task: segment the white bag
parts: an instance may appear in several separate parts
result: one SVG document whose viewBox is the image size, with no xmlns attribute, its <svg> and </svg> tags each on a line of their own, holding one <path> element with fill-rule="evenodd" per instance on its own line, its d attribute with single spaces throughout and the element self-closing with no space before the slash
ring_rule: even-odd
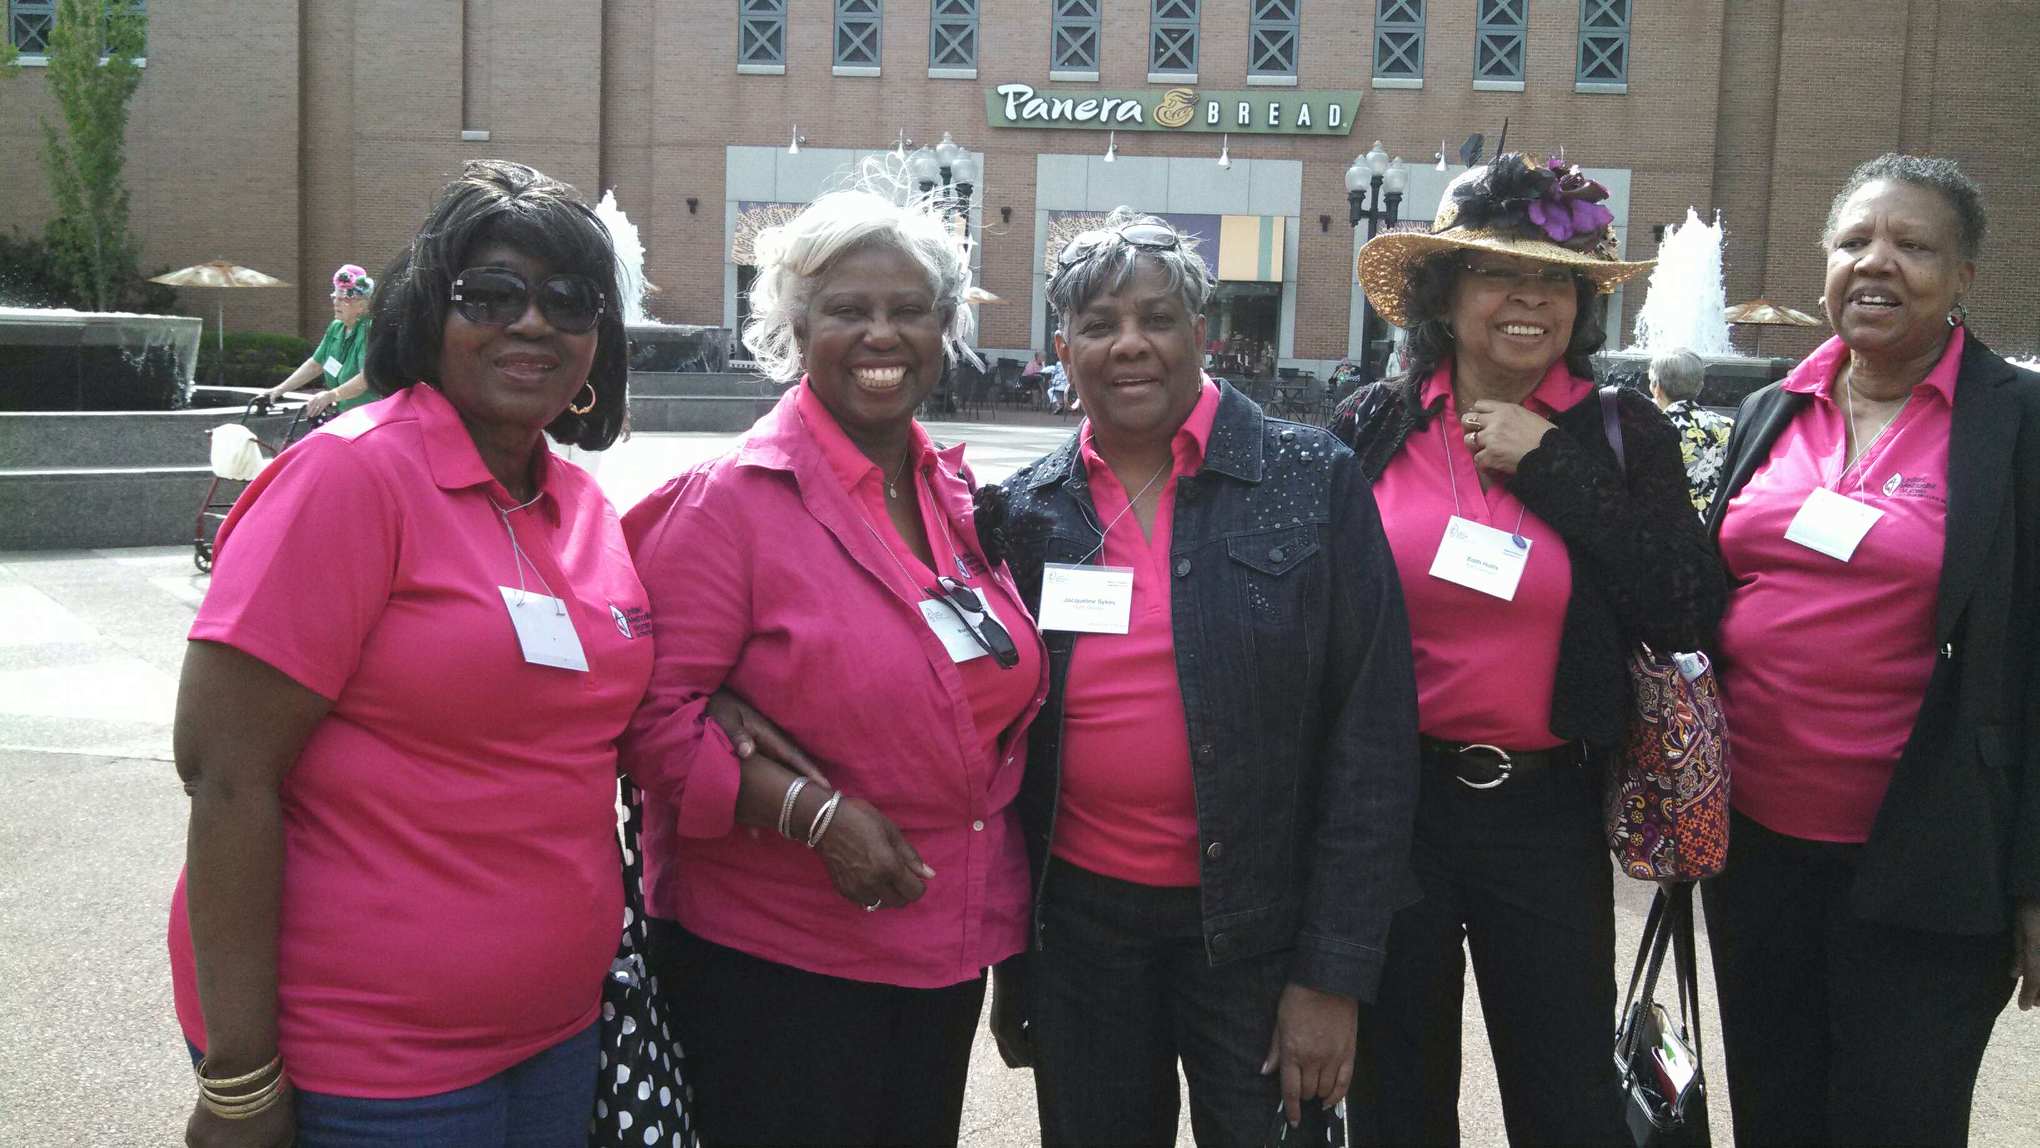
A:
<svg viewBox="0 0 2040 1148">
<path fill-rule="evenodd" d="M 211 429 L 210 463 L 212 471 L 219 478 L 240 481 L 251 481 L 259 475 L 268 462 L 253 432 L 241 424 L 224 424 Z"/>
</svg>

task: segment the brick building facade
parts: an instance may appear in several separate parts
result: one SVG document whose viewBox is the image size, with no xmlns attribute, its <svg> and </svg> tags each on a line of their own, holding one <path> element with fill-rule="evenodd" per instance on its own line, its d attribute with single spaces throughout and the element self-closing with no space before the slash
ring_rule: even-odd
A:
<svg viewBox="0 0 2040 1148">
<path fill-rule="evenodd" d="M 1410 162 L 1404 218 L 1426 218 L 1446 177 L 1430 161 L 1476 131 L 1536 154 L 1563 147 L 1615 187 L 1628 257 L 1653 256 L 1656 226 L 1719 209 L 1727 224 L 1727 294 L 1817 310 L 1822 261 L 1816 246 L 1828 199 L 1854 163 L 1889 149 L 1953 156 L 1984 185 L 1992 224 L 1970 309 L 1974 327 L 2000 351 L 2040 350 L 2040 279 L 2019 271 L 2040 258 L 2040 189 L 2026 145 L 2040 127 L 2031 61 L 2040 56 L 2040 4 L 2027 0 L 610 0 L 152 0 L 147 68 L 134 105 L 128 172 L 145 267 L 225 257 L 289 278 L 295 290 L 230 292 L 231 328 L 314 331 L 325 321 L 326 274 L 343 261 L 379 268 L 416 227 L 435 189 L 468 158 L 493 155 L 528 162 L 595 195 L 610 188 L 641 230 L 659 317 L 719 325 L 736 321 L 741 264 L 732 247 L 747 208 L 811 196 L 846 159 L 951 134 L 983 162 L 972 208 L 984 286 L 1008 302 L 983 309 L 981 344 L 1004 351 L 1042 345 L 1042 250 L 1055 218 L 1111 206 L 1280 221 L 1281 269 L 1265 291 L 1285 363 L 1328 363 L 1353 350 L 1357 310 L 1343 171 L 1375 139 Z M 1201 131 L 1117 131 L 1115 163 L 1105 166 L 1106 129 L 991 126 L 985 93 L 1010 82 L 1068 97 L 1175 90 L 1358 96 L 1347 130 L 1227 135 Z M 0 90 L 0 227 L 39 228 L 48 208 L 36 124 L 51 107 L 33 57 Z M 1819 333 L 1737 332 L 1744 350 L 1803 353 Z M 210 316 L 213 299 L 187 291 L 184 306 Z M 49 6 L 6 0 L 14 17 Z M 1629 288 L 1623 330 L 1643 296 Z"/>
</svg>

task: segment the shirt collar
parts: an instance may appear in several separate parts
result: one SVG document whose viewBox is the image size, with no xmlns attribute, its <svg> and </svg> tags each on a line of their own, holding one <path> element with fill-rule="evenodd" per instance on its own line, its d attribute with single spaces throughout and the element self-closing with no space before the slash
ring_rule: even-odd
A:
<svg viewBox="0 0 2040 1148">
<path fill-rule="evenodd" d="M 1833 336 L 1791 371 L 1781 385 L 1782 390 L 1817 396 L 1830 402 L 1834 401 L 1833 388 L 1849 352 L 1839 336 Z M 1943 401 L 1952 406 L 1963 349 L 1966 341 L 1966 329 L 1958 326 L 1952 332 L 1941 356 L 1922 381 L 1914 387 L 1913 394 L 1925 388 L 1939 394 Z"/>
<path fill-rule="evenodd" d="M 1572 408 L 1594 391 L 1594 383 L 1571 374 L 1564 361 L 1560 360 L 1552 365 L 1538 384 L 1521 404 L 1534 412 L 1547 416 Z M 1453 363 L 1448 360 L 1439 365 L 1426 381 L 1420 393 L 1420 405 L 1428 410 L 1441 400 L 1450 400 L 1452 395 Z"/>
<path fill-rule="evenodd" d="M 1220 404 L 1220 389 L 1208 375 L 1202 375 L 1198 398 L 1192 410 L 1176 431 L 1171 444 L 1176 474 L 1183 475 L 1195 473 L 1202 467 L 1216 421 Z M 1101 470 L 1110 469 L 1094 449 L 1091 422 L 1086 418 L 1079 431 L 1080 453 L 1088 472 L 1095 477 Z"/>
<path fill-rule="evenodd" d="M 857 447 L 812 389 L 804 376 L 796 388 L 795 409 L 831 469 L 846 491 L 855 491 L 862 484 L 875 481 L 882 482 L 889 477 Z M 910 447 L 915 469 L 926 467 L 935 453 L 932 440 L 917 420 L 909 423 L 912 440 Z"/>
<path fill-rule="evenodd" d="M 399 400 L 358 408 L 365 413 L 387 405 L 393 408 L 386 414 L 401 414 L 406 405 L 418 424 L 429 468 L 437 485 L 448 491 L 486 485 L 494 498 L 509 498 L 508 493 L 489 471 L 458 411 L 437 387 L 421 381 L 401 390 Z M 553 455 L 542 435 L 536 487 L 548 514 L 558 516 Z"/>
</svg>

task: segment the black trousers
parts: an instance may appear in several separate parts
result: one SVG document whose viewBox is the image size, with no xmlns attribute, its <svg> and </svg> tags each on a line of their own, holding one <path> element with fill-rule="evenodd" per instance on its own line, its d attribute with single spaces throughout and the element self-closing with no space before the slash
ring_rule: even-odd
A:
<svg viewBox="0 0 2040 1148">
<path fill-rule="evenodd" d="M 694 1091 L 694 1113 L 703 1143 L 715 1145 L 953 1145 L 957 1143 L 971 1046 L 982 1010 L 984 977 L 941 989 L 915 989 L 834 978 L 767 961 L 696 937 L 672 922 L 652 920 L 651 964 L 671 1005 Z"/>
<path fill-rule="evenodd" d="M 1466 949 L 1470 948 L 1511 1144 L 1628 1144 L 1612 1057 L 1616 1004 L 1612 867 L 1601 830 L 1598 781 L 1583 768 L 1566 766 L 1521 773 L 1492 790 L 1472 790 L 1436 767 L 1427 766 L 1421 783 L 1413 860 L 1425 897 L 1394 916 L 1377 1003 L 1361 1011 L 1361 1057 L 1348 1110 L 1353 1144 L 1457 1144 Z"/>
<path fill-rule="evenodd" d="M 1735 1137 L 1739 1145 L 1961 1144 L 1966 1142 L 1974 1082 L 1992 1027 L 2013 991 L 2010 935 L 1966 936 L 1925 932 L 1863 921 L 1847 907 L 1860 847 L 1782 836 L 1737 813 L 1732 820 L 1728 867 L 1702 889 L 1715 973 Z"/>
<path fill-rule="evenodd" d="M 1163 888 L 1123 882 L 1052 859 L 1043 896 L 1042 947 L 1030 957 L 1028 993 L 1043 1144 L 1052 1148 L 1075 1145 L 1174 1146 L 1180 1110 L 1177 1062 L 1187 1078 L 1193 1136 L 1200 1147 L 1262 1145 L 1276 1124 L 1280 1095 L 1279 1079 L 1259 1074 L 1272 1038 L 1276 1006 L 1287 979 L 1288 951 L 1248 957 L 1213 967 L 1206 956 L 1198 888 Z M 1319 1131 L 1295 1143 L 1324 1143 Z M 1310 1120 L 1324 1119 L 1313 1106 Z"/>
</svg>

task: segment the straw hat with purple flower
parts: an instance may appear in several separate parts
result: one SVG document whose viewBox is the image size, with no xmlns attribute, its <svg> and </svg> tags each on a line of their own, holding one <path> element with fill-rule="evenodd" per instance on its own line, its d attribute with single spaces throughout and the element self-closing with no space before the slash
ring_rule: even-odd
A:
<svg viewBox="0 0 2040 1148">
<path fill-rule="evenodd" d="M 1412 266 L 1435 253 L 1456 249 L 1478 249 L 1568 266 L 1607 294 L 1621 282 L 1651 267 L 1652 261 L 1620 261 L 1612 213 L 1604 204 L 1609 191 L 1560 157 L 1541 164 L 1521 154 L 1510 153 L 1459 175 L 1447 186 L 1430 229 L 1397 230 L 1376 236 L 1363 247 L 1358 257 L 1358 273 L 1369 300 L 1383 317 L 1399 327 L 1408 327 L 1405 300 Z"/>
</svg>

